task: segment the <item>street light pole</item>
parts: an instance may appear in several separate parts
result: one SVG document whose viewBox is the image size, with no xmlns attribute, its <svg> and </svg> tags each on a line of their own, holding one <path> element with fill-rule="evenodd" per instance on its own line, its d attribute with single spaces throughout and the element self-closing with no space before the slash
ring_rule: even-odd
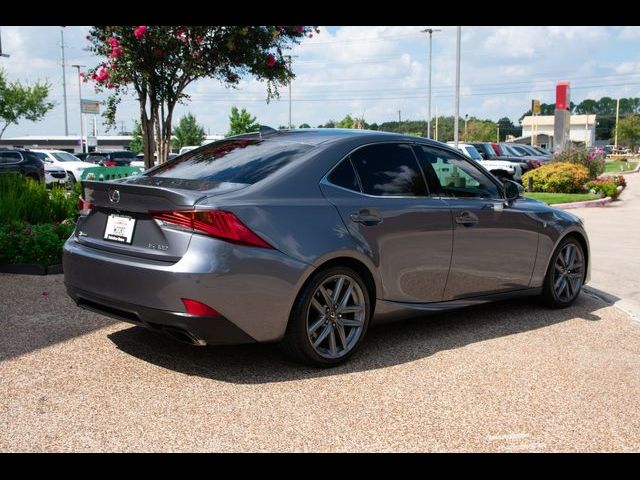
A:
<svg viewBox="0 0 640 480">
<path fill-rule="evenodd" d="M 85 65 L 79 65 L 75 64 L 71 66 L 78 69 L 78 74 L 79 97 L 80 111 L 80 149 L 83 154 L 85 152 L 84 147 L 84 126 L 82 110 L 82 100 L 81 87 L 82 79 L 80 73 L 80 68 L 85 67 Z"/>
<path fill-rule="evenodd" d="M 457 150 L 458 146 L 459 140 L 459 135 L 458 131 L 459 127 L 459 107 L 460 85 L 460 54 L 461 32 L 461 26 L 457 26 L 456 45 L 456 86 L 455 101 L 454 124 L 454 145 Z"/>
<path fill-rule="evenodd" d="M 6 58 L 10 57 L 10 55 L 2 52 L 1 33 L 0 35 L 0 57 L 6 57 Z"/>
<path fill-rule="evenodd" d="M 429 34 L 429 58 L 428 81 L 428 130 L 427 138 L 431 139 L 431 102 L 432 80 L 432 33 L 442 31 L 441 29 L 436 29 L 428 28 L 421 32 Z"/>
<path fill-rule="evenodd" d="M 616 153 L 618 148 L 618 130 L 619 114 L 619 110 L 620 100 L 618 97 L 616 107 L 616 117 L 615 132 L 614 153 Z"/>
<path fill-rule="evenodd" d="M 289 93 L 289 129 L 292 129 L 292 99 L 291 86 L 292 82 L 290 78 L 288 87 Z M 285 56 L 288 60 L 289 68 L 290 72 L 292 72 L 292 58 L 297 58 L 297 56 L 295 55 L 287 55 Z"/>
<path fill-rule="evenodd" d="M 468 114 L 465 114 L 465 118 L 464 135 L 464 140 L 466 143 L 467 139 L 467 128 Z"/>
<path fill-rule="evenodd" d="M 64 111 L 65 131 L 65 135 L 68 135 L 68 124 L 67 103 L 66 82 L 65 63 L 64 40 L 64 27 L 62 26 L 60 31 L 61 37 L 61 43 L 62 65 L 62 79 L 63 93 Z"/>
</svg>

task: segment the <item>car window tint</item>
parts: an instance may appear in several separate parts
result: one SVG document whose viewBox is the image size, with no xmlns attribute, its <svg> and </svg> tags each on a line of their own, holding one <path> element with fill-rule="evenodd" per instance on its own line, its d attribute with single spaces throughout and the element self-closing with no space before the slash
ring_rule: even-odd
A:
<svg viewBox="0 0 640 480">
<path fill-rule="evenodd" d="M 351 158 L 360 180 L 363 192 L 367 194 L 379 196 L 427 196 L 427 191 L 422 174 L 410 146 L 401 144 L 380 144 L 362 147 L 351 154 Z"/>
<path fill-rule="evenodd" d="M 293 143 L 256 139 L 229 139 L 215 142 L 197 150 L 193 150 L 165 163 L 154 169 L 144 174 L 145 176 L 162 177 L 177 179 L 253 184 L 267 177 L 307 152 L 313 147 L 306 144 Z"/>
<path fill-rule="evenodd" d="M 340 163 L 331 173 L 328 178 L 329 182 L 335 185 L 354 191 L 360 192 L 360 189 L 358 181 L 350 160 L 347 158 Z"/>
<path fill-rule="evenodd" d="M 458 197 L 500 198 L 501 194 L 496 184 L 473 164 L 449 151 L 431 147 L 419 146 L 416 150 L 421 165 L 426 173 L 431 168 L 435 174 L 441 194 L 445 196 Z"/>
<path fill-rule="evenodd" d="M 0 152 L 0 163 L 10 164 L 13 163 L 19 163 L 21 159 L 20 153 L 16 152 Z"/>
</svg>

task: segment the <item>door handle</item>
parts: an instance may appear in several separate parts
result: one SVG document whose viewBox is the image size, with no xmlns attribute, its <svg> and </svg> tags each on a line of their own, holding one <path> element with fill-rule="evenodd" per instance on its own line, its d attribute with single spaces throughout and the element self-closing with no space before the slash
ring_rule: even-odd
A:
<svg viewBox="0 0 640 480">
<path fill-rule="evenodd" d="M 455 218 L 456 223 L 467 226 L 478 224 L 479 220 L 477 216 L 471 212 L 467 211 L 463 211 L 458 215 Z"/>
<path fill-rule="evenodd" d="M 366 226 L 373 226 L 382 223 L 382 218 L 376 215 L 368 214 L 358 212 L 360 213 L 352 213 L 350 216 L 351 220 L 356 223 L 359 223 Z"/>
</svg>

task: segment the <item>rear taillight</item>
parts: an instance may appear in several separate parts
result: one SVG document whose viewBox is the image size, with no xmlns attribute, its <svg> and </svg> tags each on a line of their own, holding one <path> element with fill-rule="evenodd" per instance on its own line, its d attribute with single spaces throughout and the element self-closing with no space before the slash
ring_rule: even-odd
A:
<svg viewBox="0 0 640 480">
<path fill-rule="evenodd" d="M 94 205 L 80 197 L 79 196 L 78 203 L 78 210 L 79 214 L 84 215 L 88 214 L 92 209 L 93 209 Z"/>
<path fill-rule="evenodd" d="M 210 236 L 238 244 L 266 248 L 274 248 L 267 243 L 242 223 L 233 213 L 220 210 L 178 210 L 176 211 L 153 211 L 149 212 L 152 217 L 157 220 L 182 227 L 191 230 L 195 232 L 204 233 Z"/>
<path fill-rule="evenodd" d="M 201 302 L 191 299 L 185 298 L 181 298 L 182 301 L 188 313 L 192 315 L 211 317 L 221 317 L 220 313 L 211 307 Z"/>
</svg>

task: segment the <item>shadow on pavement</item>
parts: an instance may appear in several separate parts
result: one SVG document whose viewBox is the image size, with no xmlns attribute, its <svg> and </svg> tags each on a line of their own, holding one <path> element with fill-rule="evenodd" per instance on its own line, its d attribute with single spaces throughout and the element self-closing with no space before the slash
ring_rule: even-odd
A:
<svg viewBox="0 0 640 480">
<path fill-rule="evenodd" d="M 606 306 L 603 302 L 583 293 L 571 309 L 554 310 L 541 307 L 535 299 L 526 298 L 511 300 L 375 327 L 369 330 L 364 343 L 347 365 L 329 369 L 318 369 L 299 365 L 289 361 L 275 344 L 257 344 L 238 346 L 212 347 L 196 347 L 180 343 L 168 337 L 139 327 L 123 329 L 108 336 L 119 349 L 144 361 L 178 372 L 238 384 L 257 384 L 288 381 L 372 370 L 397 365 L 427 357 L 441 351 L 459 348 L 472 343 L 542 328 L 576 318 L 595 322 L 601 318 L 593 312 Z"/>
</svg>

